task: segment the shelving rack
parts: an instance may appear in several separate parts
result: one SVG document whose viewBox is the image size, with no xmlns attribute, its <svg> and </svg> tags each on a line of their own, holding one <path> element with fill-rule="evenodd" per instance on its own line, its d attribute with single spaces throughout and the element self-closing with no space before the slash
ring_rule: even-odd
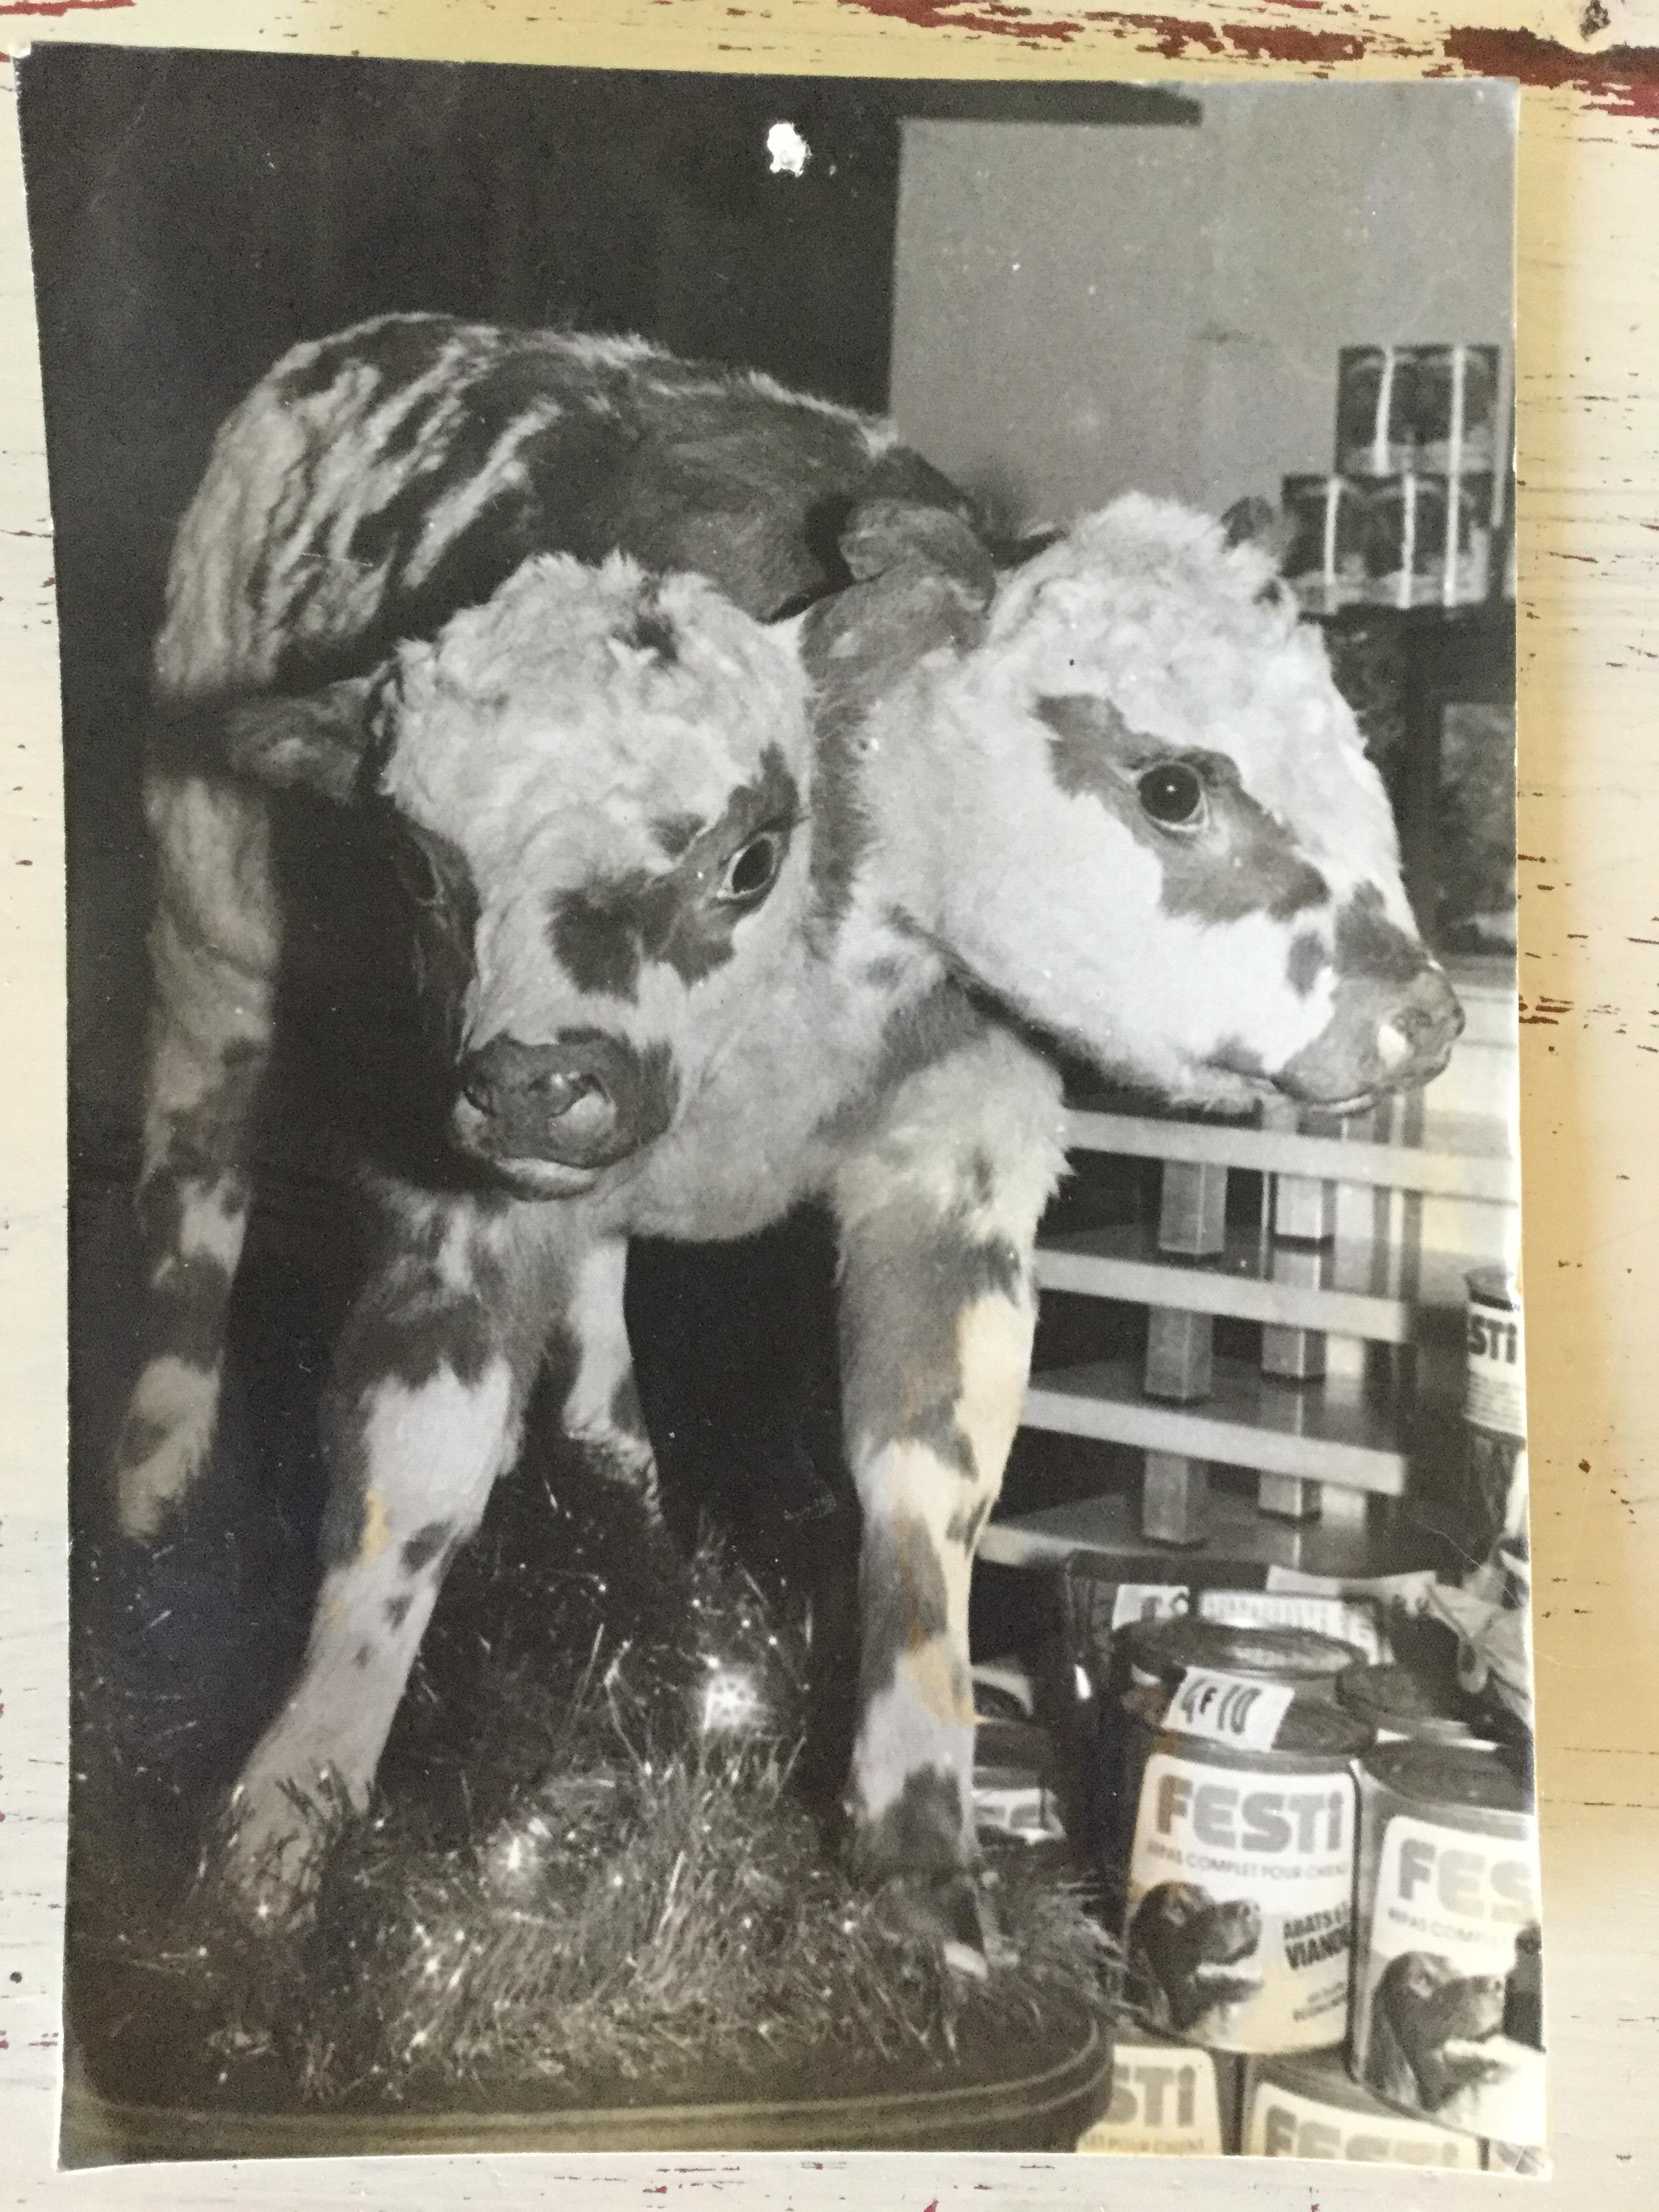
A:
<svg viewBox="0 0 1659 2212">
<path fill-rule="evenodd" d="M 1510 1115 L 1431 1109 L 1416 1095 L 1346 1121 L 1273 1108 L 1251 1122 L 1140 1116 L 1079 1099 L 1070 1116 L 1073 1150 L 1161 1162 L 1158 1221 L 1047 1232 L 1038 1246 L 1041 1289 L 1146 1309 L 1145 1356 L 1099 1359 L 1034 1374 L 1025 1405 L 1025 1427 L 1130 1449 L 1144 1455 L 1138 1498 L 1121 1491 L 992 1521 L 981 1542 L 981 1557 L 1004 1566 L 1054 1565 L 1079 1552 L 1126 1557 L 1162 1548 L 1309 1565 L 1315 1552 L 1361 1553 L 1373 1503 L 1407 1495 L 1418 1458 L 1455 1440 L 1457 1333 L 1468 1269 L 1515 1255 L 1520 1182 Z M 1471 1031 L 1459 1053 L 1513 1054 L 1513 999 L 1465 991 Z M 1260 1351 L 1250 1360 L 1216 1351 L 1218 1321 L 1259 1323 Z M 1226 1205 L 1229 1178 L 1248 1170 L 1261 1177 L 1259 1215 L 1245 1223 Z M 1439 1422 L 1418 1355 L 1434 1336 L 1443 1352 Z M 1217 1466 L 1254 1477 L 1249 1496 L 1211 1483 Z"/>
</svg>

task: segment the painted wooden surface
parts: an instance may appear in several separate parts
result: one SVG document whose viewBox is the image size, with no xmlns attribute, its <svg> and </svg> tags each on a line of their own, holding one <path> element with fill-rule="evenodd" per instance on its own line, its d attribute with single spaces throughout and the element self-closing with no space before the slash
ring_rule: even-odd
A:
<svg viewBox="0 0 1659 2212">
<path fill-rule="evenodd" d="M 1179 15 L 978 0 L 0 0 L 6 35 L 529 61 L 851 73 L 1121 76 L 1513 75 L 1526 82 L 1521 165 L 1522 872 L 1527 1229 L 1549 1985 L 1557 2174 L 1541 2200 L 1571 2212 L 1659 2203 L 1659 1616 L 1655 1340 L 1659 1313 L 1659 0 L 1179 0 Z M 14 2204 L 441 2206 L 695 2201 L 701 2191 L 751 2206 L 965 2208 L 988 2191 L 1012 2205 L 1346 2208 L 1539 2203 L 1539 2184 L 1291 2164 L 1122 2165 L 1099 2160 L 470 2160 L 51 2174 L 64 1830 L 62 895 L 51 547 L 21 210 L 8 100 L 0 173 L 0 970 L 6 1125 L 0 1158 L 0 1307 L 6 1461 L 0 1551 L 0 2178 Z"/>
</svg>

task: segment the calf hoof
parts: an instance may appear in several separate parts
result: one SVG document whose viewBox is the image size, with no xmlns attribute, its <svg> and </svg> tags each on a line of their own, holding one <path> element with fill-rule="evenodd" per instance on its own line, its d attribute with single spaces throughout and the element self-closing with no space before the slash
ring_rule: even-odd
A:
<svg viewBox="0 0 1659 2212">
<path fill-rule="evenodd" d="M 1018 1954 L 1004 1933 L 995 1901 L 996 1875 L 988 1869 L 975 1866 L 941 1876 L 899 1876 L 888 1884 L 875 1900 L 874 1917 L 895 1936 L 935 1950 L 948 1970 L 971 1978 L 985 1980 L 994 1971 L 1016 1964 Z"/>
<path fill-rule="evenodd" d="M 956 1772 L 932 1766 L 910 1772 L 896 1795 L 880 1814 L 860 1820 L 854 1833 L 851 1855 L 855 1873 L 877 1890 L 872 1916 L 893 1935 L 934 1949 L 951 1970 L 983 1978 L 994 1968 L 1011 1963 L 1016 1954 L 1003 1936 L 994 1899 L 998 1877 L 980 1859 L 965 1785 Z"/>
<path fill-rule="evenodd" d="M 635 1495 L 647 1519 L 657 1523 L 663 1519 L 656 1457 L 649 1444 L 625 1430 L 606 1427 L 570 1432 L 571 1440 L 586 1451 L 606 1479 Z"/>
<path fill-rule="evenodd" d="M 314 1795 L 290 1781 L 271 1785 L 238 1784 L 204 1866 L 204 1886 L 231 1917 L 253 1932 L 287 1936 L 302 1929 L 313 1919 L 323 1869 L 343 1830 L 356 1814 L 342 1785 L 333 1777 L 323 1777 Z"/>
</svg>

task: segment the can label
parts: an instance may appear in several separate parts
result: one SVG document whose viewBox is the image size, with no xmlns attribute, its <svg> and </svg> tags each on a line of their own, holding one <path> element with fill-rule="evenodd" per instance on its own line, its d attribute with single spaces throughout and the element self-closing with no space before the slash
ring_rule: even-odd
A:
<svg viewBox="0 0 1659 2212">
<path fill-rule="evenodd" d="M 1353 1782 L 1342 1772 L 1270 1774 L 1204 1760 L 1195 1742 L 1192 1758 L 1157 1750 L 1147 1762 L 1138 1807 L 1127 1898 L 1126 1947 L 1132 1992 L 1152 2023 L 1185 2039 L 1223 2050 L 1266 2053 L 1323 2047 L 1340 2041 L 1346 2029 L 1355 1803 Z"/>
<path fill-rule="evenodd" d="M 1225 2150 L 1217 2081 L 1217 2062 L 1203 2051 L 1154 2042 L 1115 2042 L 1112 2088 L 1108 2109 L 1076 2145 L 1080 2153 L 1219 2157 Z"/>
<path fill-rule="evenodd" d="M 1259 1591 L 1206 1590 L 1199 1598 L 1200 1618 L 1237 1627 L 1303 1629 L 1351 1644 L 1374 1662 L 1384 1655 L 1377 1606 L 1369 1601 L 1269 1589 Z"/>
<path fill-rule="evenodd" d="M 1243 2151 L 1247 2155 L 1389 2163 L 1479 2170 L 1481 2148 L 1474 2138 L 1386 2111 L 1370 2113 L 1329 2103 L 1264 2081 L 1253 2093 L 1244 2132 Z"/>
<path fill-rule="evenodd" d="M 1385 2101 L 1461 2130 L 1529 2146 L 1543 2140 L 1544 2090 L 1535 1849 L 1532 1839 L 1488 1835 L 1401 1814 L 1389 1819 L 1377 1856 L 1376 1883 L 1356 1982 L 1353 2057 L 1356 2076 Z"/>
<path fill-rule="evenodd" d="M 1467 1311 L 1465 1414 L 1471 1425 L 1500 1435 L 1524 1440 L 1526 1433 L 1524 1345 L 1522 1316 L 1518 1307 L 1491 1302 L 1472 1283 Z"/>
</svg>

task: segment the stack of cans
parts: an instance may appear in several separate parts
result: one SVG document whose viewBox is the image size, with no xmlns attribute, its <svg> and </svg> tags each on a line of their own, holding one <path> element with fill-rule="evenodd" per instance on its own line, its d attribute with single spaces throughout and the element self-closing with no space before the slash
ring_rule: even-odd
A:
<svg viewBox="0 0 1659 2212">
<path fill-rule="evenodd" d="M 1099 1637 L 1106 1593 L 1100 1586 L 1068 1594 L 1074 1654 L 1101 1710 L 1096 1838 L 1108 1908 L 1123 1939 L 1128 2011 L 1119 2034 L 1113 2104 L 1079 2147 L 1090 2150 L 1304 2156 L 1472 2168 L 1541 2158 L 1543 2044 L 1531 1778 L 1478 1729 L 1478 1713 L 1460 1698 L 1449 1651 L 1436 1664 L 1374 1656 L 1387 1636 L 1344 1637 L 1361 1609 L 1333 1597 L 1322 1627 L 1222 1620 L 1224 1592 L 1201 1593 L 1211 1615 L 1143 1609 L 1144 1591 L 1119 1585 L 1109 1643 Z"/>
<path fill-rule="evenodd" d="M 1286 477 L 1283 501 L 1290 532 L 1285 569 L 1308 611 L 1322 614 L 1354 604 L 1455 608 L 1489 596 L 1494 540 L 1502 533 L 1507 489 L 1508 398 L 1504 387 L 1504 356 L 1497 345 L 1454 344 L 1349 347 L 1340 353 L 1335 468 L 1329 475 Z"/>
</svg>

